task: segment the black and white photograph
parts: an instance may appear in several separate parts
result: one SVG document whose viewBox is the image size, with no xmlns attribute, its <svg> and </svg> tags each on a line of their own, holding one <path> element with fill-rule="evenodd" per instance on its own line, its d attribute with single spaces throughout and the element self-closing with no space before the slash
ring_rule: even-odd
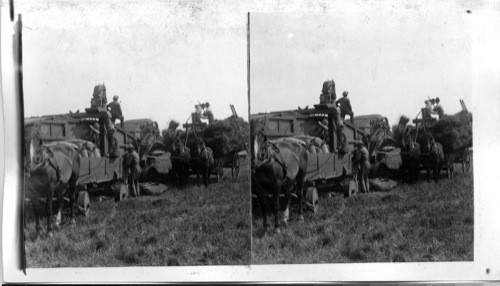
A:
<svg viewBox="0 0 500 286">
<path fill-rule="evenodd" d="M 24 237 L 27 268 L 74 267 L 229 265 L 250 264 L 250 222 L 248 140 L 249 128 L 246 71 L 246 18 L 237 19 L 198 10 L 195 3 L 148 2 L 147 6 L 132 2 L 41 2 L 26 1 L 18 4 L 18 9 L 24 12 L 17 20 L 17 35 L 22 42 L 25 155 L 25 184 Z M 227 23 L 234 29 L 223 29 Z"/>
<path fill-rule="evenodd" d="M 252 159 L 255 175 L 252 179 L 253 263 L 260 264 L 457 261 L 472 261 L 474 257 L 473 117 L 470 107 L 472 97 L 471 74 L 471 33 L 467 21 L 468 13 L 436 13 L 417 16 L 409 9 L 398 14 L 382 11 L 368 17 L 349 14 L 334 15 L 250 14 L 251 78 L 251 129 Z"/>
<path fill-rule="evenodd" d="M 500 110 L 500 22 L 498 2 L 453 0 L 440 1 L 348 0 L 239 1 L 161 0 L 136 1 L 6 0 L 1 2 L 0 25 L 1 50 L 0 159 L 2 262 L 0 273 L 4 283 L 245 283 L 249 282 L 426 283 L 485 282 L 499 280 L 500 194 L 497 190 Z"/>
</svg>

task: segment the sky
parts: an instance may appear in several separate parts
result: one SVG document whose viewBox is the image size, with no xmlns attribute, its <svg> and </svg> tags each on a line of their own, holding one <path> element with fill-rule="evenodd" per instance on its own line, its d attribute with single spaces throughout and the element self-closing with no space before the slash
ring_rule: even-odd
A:
<svg viewBox="0 0 500 286">
<path fill-rule="evenodd" d="M 441 2 L 445 5 L 435 5 L 429 10 L 407 4 L 403 7 L 357 6 L 352 9 L 339 10 L 330 14 L 285 14 L 281 13 L 265 14 L 250 14 L 251 56 L 251 113 L 295 109 L 319 103 L 322 84 L 325 80 L 335 79 L 337 98 L 341 98 L 343 90 L 348 91 L 355 115 L 378 114 L 388 117 L 390 124 L 395 124 L 402 114 L 414 119 L 428 97 L 432 98 L 439 97 L 446 113 L 453 114 L 461 110 L 460 99 L 471 106 L 472 88 L 471 61 L 471 22 L 465 8 L 457 4 Z"/>
<path fill-rule="evenodd" d="M 222 119 L 231 115 L 229 104 L 234 104 L 239 116 L 246 116 L 248 108 L 246 30 L 246 9 L 240 5 L 231 5 L 200 1 L 67 1 L 20 1 L 15 9 L 23 15 L 25 117 L 81 111 L 89 105 L 94 85 L 106 84 L 108 100 L 119 94 L 125 119 L 149 118 L 159 122 L 160 128 L 166 127 L 169 120 L 186 121 L 197 103 L 209 102 L 216 118 Z M 344 90 L 348 90 L 355 115 L 378 114 L 388 117 L 392 125 L 402 114 L 414 118 L 427 98 L 439 97 L 446 113 L 452 114 L 461 110 L 459 98 L 471 105 L 471 16 L 459 2 L 440 2 L 434 5 L 414 5 L 411 1 L 397 6 L 360 5 L 352 0 L 338 9 L 314 10 L 309 13 L 251 13 L 250 29 L 251 63 L 251 113 L 294 109 L 317 103 L 323 81 L 334 78 L 339 98 Z M 258 11 L 267 11 L 264 5 Z"/>
<path fill-rule="evenodd" d="M 174 119 L 183 124 L 194 110 L 194 104 L 209 102 L 216 119 L 223 119 L 231 115 L 230 103 L 234 105 L 239 116 L 247 118 L 248 111 L 246 29 L 246 12 L 231 13 L 231 6 L 216 6 L 197 1 L 120 1 L 71 1 L 16 1 L 17 13 L 23 14 L 23 59 L 25 110 L 25 117 L 81 111 L 89 107 L 94 85 L 106 84 L 108 102 L 115 95 L 119 95 L 125 119 L 149 118 L 158 122 L 161 129 L 167 127 L 168 121 Z"/>
</svg>

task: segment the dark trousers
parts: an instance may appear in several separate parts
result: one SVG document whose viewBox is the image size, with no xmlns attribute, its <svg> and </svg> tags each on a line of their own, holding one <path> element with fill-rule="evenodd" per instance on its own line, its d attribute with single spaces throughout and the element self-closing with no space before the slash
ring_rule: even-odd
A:
<svg viewBox="0 0 500 286">
<path fill-rule="evenodd" d="M 140 196 L 140 192 L 139 185 L 138 181 L 140 173 L 136 172 L 132 172 L 131 174 L 130 171 L 127 177 L 127 183 L 129 191 L 129 194 L 134 197 L 136 197 Z"/>
<path fill-rule="evenodd" d="M 345 111 L 341 111 L 341 116 L 342 120 L 345 120 L 345 116 L 348 115 L 350 115 L 350 122 L 353 123 L 354 123 L 354 113 L 352 112 Z"/>
<path fill-rule="evenodd" d="M 120 115 L 112 115 L 111 121 L 112 121 L 114 125 L 116 120 L 116 119 L 120 119 L 120 125 L 123 129 L 124 127 L 124 116 Z"/>
</svg>

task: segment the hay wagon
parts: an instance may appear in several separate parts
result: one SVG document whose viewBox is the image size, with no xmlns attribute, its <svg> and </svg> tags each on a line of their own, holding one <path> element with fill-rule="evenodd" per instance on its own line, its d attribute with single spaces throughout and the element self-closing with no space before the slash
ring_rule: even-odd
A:
<svg viewBox="0 0 500 286">
<path fill-rule="evenodd" d="M 319 104 L 313 109 L 271 112 L 251 115 L 251 119 L 256 120 L 263 120 L 265 123 L 264 128 L 267 138 L 272 141 L 277 140 L 287 140 L 287 138 L 299 138 L 306 136 L 318 137 L 322 136 L 327 139 L 329 149 L 322 152 L 309 152 L 308 157 L 308 163 L 304 186 L 305 192 L 306 206 L 316 213 L 319 203 L 319 194 L 322 192 L 338 192 L 343 193 L 346 198 L 350 196 L 358 189 L 352 173 L 352 152 L 355 148 L 353 142 L 367 134 L 345 121 L 344 126 L 343 133 L 346 138 L 347 148 L 346 152 L 338 152 L 340 142 L 337 137 L 335 120 L 334 119 L 337 115 L 337 110 L 333 104 Z"/>
<path fill-rule="evenodd" d="M 89 126 L 97 122 L 100 126 L 100 130 L 99 143 L 101 156 L 82 156 L 80 164 L 80 171 L 77 189 L 77 201 L 78 209 L 86 216 L 90 210 L 90 194 L 95 196 L 102 195 L 114 196 L 115 201 L 119 201 L 127 196 L 128 191 L 122 175 L 122 157 L 112 158 L 105 156 L 109 151 L 109 143 L 106 134 L 106 127 L 109 122 L 109 116 L 104 107 L 87 108 L 84 112 L 25 118 L 25 127 L 33 126 L 39 129 L 43 143 L 64 141 L 73 143 L 80 148 L 79 144 L 86 141 L 79 139 L 85 132 L 89 130 Z M 116 131 L 112 134 L 117 141 L 122 154 L 128 141 L 137 139 L 132 135 L 120 128 L 116 127 Z"/>
<path fill-rule="evenodd" d="M 183 126 L 188 132 L 188 139 L 185 144 L 193 151 L 195 144 L 189 144 L 189 138 L 201 138 L 206 145 L 212 149 L 214 158 L 214 166 L 211 171 L 211 175 L 216 175 L 219 183 L 223 181 L 224 175 L 224 168 L 231 168 L 232 177 L 238 177 L 240 169 L 240 161 L 248 152 L 248 146 L 245 135 L 243 134 L 234 106 L 230 104 L 233 114 L 233 116 L 224 120 L 220 120 L 208 125 L 206 123 L 196 122 L 183 124 Z M 195 155 L 192 159 L 194 165 L 198 159 Z M 191 131 L 194 136 L 191 136 Z"/>
<path fill-rule="evenodd" d="M 452 177 L 455 171 L 454 164 L 456 163 L 461 164 L 463 173 L 471 171 L 473 151 L 472 150 L 472 114 L 468 112 L 464 102 L 460 100 L 463 110 L 454 115 L 449 115 L 443 119 L 437 120 L 423 115 L 421 119 L 417 118 L 413 121 L 416 125 L 417 131 L 420 124 L 425 134 L 430 134 L 434 137 L 436 141 L 442 144 L 445 158 L 444 163 L 441 170 L 445 170 L 448 178 Z M 428 156 L 426 153 L 421 153 L 423 157 Z M 422 109 L 421 114 L 424 114 L 424 109 Z"/>
</svg>

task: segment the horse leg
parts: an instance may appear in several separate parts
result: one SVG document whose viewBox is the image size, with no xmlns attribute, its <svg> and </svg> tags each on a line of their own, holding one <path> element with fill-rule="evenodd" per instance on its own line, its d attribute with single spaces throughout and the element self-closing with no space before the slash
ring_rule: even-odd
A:
<svg viewBox="0 0 500 286">
<path fill-rule="evenodd" d="M 32 197 L 30 198 L 35 218 L 36 228 L 36 230 L 37 234 L 41 232 L 42 230 L 42 229 L 40 225 L 40 220 L 39 205 L 36 197 Z"/>
<path fill-rule="evenodd" d="M 428 162 L 430 161 L 426 162 L 426 177 L 428 184 L 430 181 L 430 162 Z"/>
<path fill-rule="evenodd" d="M 439 161 L 436 160 L 435 167 L 435 179 L 437 183 L 440 179 L 440 165 Z"/>
<path fill-rule="evenodd" d="M 255 186 L 255 190 L 257 194 L 263 219 L 263 223 L 264 233 L 265 231 L 266 233 L 269 228 L 269 223 L 267 219 L 268 206 L 267 204 L 266 197 L 263 190 L 259 187 L 258 186 L 254 178 L 251 186 Z"/>
<path fill-rule="evenodd" d="M 296 188 L 297 186 L 297 192 L 299 207 L 299 214 L 298 212 L 299 218 L 298 216 L 299 221 L 304 221 L 303 208 L 303 199 L 304 191 L 303 193 L 304 179 L 304 175 L 301 173 L 303 172 L 299 172 L 297 176 L 297 183 Z"/>
<path fill-rule="evenodd" d="M 64 202 L 63 195 L 63 186 L 61 186 L 55 189 L 55 190 L 57 197 L 57 201 L 58 205 L 56 217 L 55 222 L 55 226 L 58 231 L 61 223 L 62 217 L 63 200 Z"/>
<path fill-rule="evenodd" d="M 278 182 L 274 182 L 273 187 L 273 193 L 274 209 L 275 229 L 275 230 L 278 234 L 280 232 L 279 225 L 279 212 L 280 214 L 279 199 L 280 191 L 281 187 L 279 183 L 278 185 Z M 278 180 L 278 178 L 273 179 L 276 180 Z"/>
<path fill-rule="evenodd" d="M 197 180 L 197 186 L 200 187 L 200 166 L 198 165 L 196 169 L 198 170 L 196 170 Z"/>
<path fill-rule="evenodd" d="M 285 185 L 281 187 L 284 189 L 285 195 L 285 209 L 283 213 L 283 224 L 286 226 L 289 220 L 290 214 L 290 210 L 291 194 L 293 187 L 293 185 L 291 185 L 285 184 Z"/>
<path fill-rule="evenodd" d="M 204 184 L 207 188 L 209 184 L 209 175 L 210 169 L 208 165 L 208 164 L 204 166 L 204 171 L 203 178 Z"/>
<path fill-rule="evenodd" d="M 47 231 L 49 236 L 53 236 L 52 219 L 52 201 L 54 193 L 55 186 L 51 183 L 50 183 L 45 193 L 46 193 L 45 210 L 47 218 Z"/>
</svg>

